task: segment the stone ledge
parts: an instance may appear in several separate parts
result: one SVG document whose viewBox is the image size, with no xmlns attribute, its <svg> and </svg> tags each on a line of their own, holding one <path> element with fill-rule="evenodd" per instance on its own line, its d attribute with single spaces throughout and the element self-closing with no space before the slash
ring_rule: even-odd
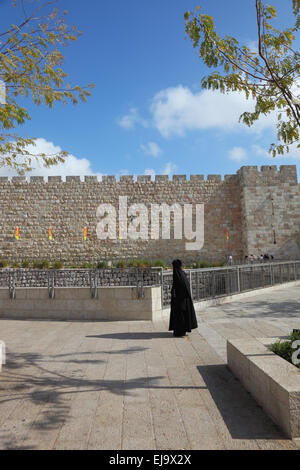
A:
<svg viewBox="0 0 300 470">
<path fill-rule="evenodd" d="M 91 298 L 90 292 L 90 288 L 55 288 L 55 298 L 50 300 L 47 288 L 20 288 L 16 289 L 16 299 L 10 299 L 8 293 L 8 289 L 0 288 L 0 319 L 9 319 L 26 320 L 33 319 L 67 321 L 98 321 L 107 320 L 111 321 L 115 320 L 122 321 L 153 321 L 160 317 L 161 313 L 161 288 L 156 286 L 152 287 L 144 286 L 144 298 L 138 298 L 137 295 L 136 287 L 99 287 L 97 290 L 97 298 Z"/>
<path fill-rule="evenodd" d="M 227 355 L 228 365 L 232 372 L 236 376 L 275 423 L 281 427 L 288 437 L 293 438 L 300 438 L 300 371 L 292 364 L 271 352 L 266 345 L 272 342 L 269 337 L 266 341 L 265 339 L 233 339 L 227 340 Z"/>
</svg>

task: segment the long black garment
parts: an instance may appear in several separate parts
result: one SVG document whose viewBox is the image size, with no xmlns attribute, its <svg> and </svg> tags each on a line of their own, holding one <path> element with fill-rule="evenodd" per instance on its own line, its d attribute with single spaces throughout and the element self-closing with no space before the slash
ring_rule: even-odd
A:
<svg viewBox="0 0 300 470">
<path fill-rule="evenodd" d="M 191 295 L 190 285 L 185 272 L 181 268 L 175 267 L 173 271 L 173 283 L 171 293 L 171 309 L 169 331 L 174 331 L 174 336 L 184 336 L 188 332 L 198 327 L 196 316 Z"/>
</svg>

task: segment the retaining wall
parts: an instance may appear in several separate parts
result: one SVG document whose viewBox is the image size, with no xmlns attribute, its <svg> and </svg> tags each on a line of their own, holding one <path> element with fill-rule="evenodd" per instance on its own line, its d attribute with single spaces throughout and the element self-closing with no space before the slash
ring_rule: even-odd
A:
<svg viewBox="0 0 300 470">
<path fill-rule="evenodd" d="M 7 289 L 0 289 L 0 318 L 29 320 L 29 319 L 82 321 L 119 320 L 148 320 L 153 321 L 161 317 L 161 287 L 144 287 L 143 291 L 144 296 L 138 299 L 136 287 L 102 287 L 97 289 L 97 298 L 91 298 L 90 288 L 55 288 L 55 299 L 49 298 L 48 290 L 44 288 L 22 288 L 16 289 L 16 298 L 10 300 Z"/>
</svg>

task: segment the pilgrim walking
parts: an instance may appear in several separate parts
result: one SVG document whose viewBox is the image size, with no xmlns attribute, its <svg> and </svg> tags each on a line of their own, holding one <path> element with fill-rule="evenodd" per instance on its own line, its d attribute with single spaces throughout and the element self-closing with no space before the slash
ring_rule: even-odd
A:
<svg viewBox="0 0 300 470">
<path fill-rule="evenodd" d="M 182 263 L 179 259 L 172 261 L 173 271 L 173 283 L 171 293 L 171 309 L 169 331 L 174 331 L 173 336 L 178 337 L 184 337 L 187 332 L 191 332 L 192 329 L 196 329 L 198 326 L 195 312 L 192 299 L 190 285 L 186 275 L 182 268 Z"/>
</svg>

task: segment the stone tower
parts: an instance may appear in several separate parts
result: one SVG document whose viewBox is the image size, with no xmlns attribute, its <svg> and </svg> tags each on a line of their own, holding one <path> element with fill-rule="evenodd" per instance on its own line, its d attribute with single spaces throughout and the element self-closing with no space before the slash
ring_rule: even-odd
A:
<svg viewBox="0 0 300 470">
<path fill-rule="evenodd" d="M 242 227 L 242 240 L 243 252 L 249 254 L 270 253 L 277 259 L 300 258 L 299 242 L 300 218 L 300 197 L 297 177 L 296 166 L 281 166 L 278 172 L 277 166 L 263 166 L 259 172 L 255 165 L 240 168 L 238 174 L 240 179 L 241 195 Z"/>
</svg>

